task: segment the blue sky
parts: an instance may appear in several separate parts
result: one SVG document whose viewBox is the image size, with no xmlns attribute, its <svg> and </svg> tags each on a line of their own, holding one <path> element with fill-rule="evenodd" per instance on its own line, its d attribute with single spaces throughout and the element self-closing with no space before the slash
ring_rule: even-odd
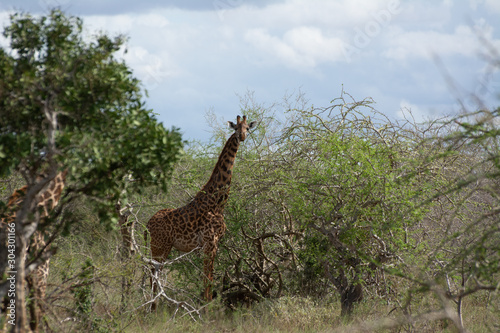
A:
<svg viewBox="0 0 500 333">
<path fill-rule="evenodd" d="M 210 110 L 221 120 L 233 120 L 240 111 L 240 97 L 251 91 L 259 104 L 270 105 L 281 100 L 284 95 L 301 92 L 314 106 L 327 106 L 330 100 L 339 96 L 342 88 L 358 100 L 368 97 L 374 98 L 376 109 L 392 118 L 401 117 L 401 110 L 409 108 L 418 121 L 461 112 L 460 99 L 468 110 L 478 108 L 469 94 L 476 94 L 490 107 L 500 105 L 500 74 L 491 69 L 481 57 L 486 47 L 478 40 L 480 35 L 500 52 L 500 0 L 429 1 L 399 0 L 279 0 L 212 0 L 141 1 L 133 0 L 53 0 L 25 1 L 13 0 L 0 2 L 0 24 L 6 26 L 10 12 L 22 10 L 35 14 L 47 13 L 49 7 L 58 6 L 68 13 L 82 17 L 88 34 L 98 31 L 128 35 L 127 53 L 122 55 L 149 92 L 147 102 L 167 128 L 174 126 L 181 128 L 185 139 L 207 140 L 211 132 L 204 115 Z M 455 90 L 445 78 L 444 71 L 453 78 Z M 1 36 L 0 45 L 5 46 L 7 41 Z M 277 109 L 277 116 L 284 111 Z"/>
</svg>

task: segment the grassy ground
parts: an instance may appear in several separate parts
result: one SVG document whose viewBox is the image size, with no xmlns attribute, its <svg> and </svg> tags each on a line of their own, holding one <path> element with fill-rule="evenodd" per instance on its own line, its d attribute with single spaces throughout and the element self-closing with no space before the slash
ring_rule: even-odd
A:
<svg viewBox="0 0 500 333">
<path fill-rule="evenodd" d="M 402 320 L 403 314 L 394 303 L 389 305 L 382 300 L 367 296 L 361 303 L 355 305 L 354 312 L 350 320 L 341 319 L 339 301 L 334 295 L 322 298 L 287 296 L 230 311 L 217 298 L 204 308 L 201 320 L 194 321 L 182 311 L 175 313 L 175 309 L 163 302 L 156 313 L 149 313 L 141 304 L 145 301 L 139 287 L 143 284 L 142 262 L 138 259 L 135 266 L 121 266 L 118 254 L 118 241 L 108 239 L 94 230 L 92 236 L 93 241 L 79 241 L 68 239 L 66 244 L 61 244 L 63 249 L 51 263 L 51 273 L 49 287 L 53 314 L 49 320 L 51 329 L 57 332 L 78 332 L 82 331 L 139 333 L 154 332 L 269 332 L 287 333 L 312 332 L 456 332 L 454 326 L 445 320 L 434 319 L 417 321 L 411 324 L 407 322 L 395 328 L 389 329 L 380 327 L 394 324 L 396 320 Z M 463 323 L 468 332 L 500 332 L 500 300 L 498 296 L 484 292 L 473 295 L 465 300 L 463 307 Z M 424 313 L 438 304 L 431 294 L 427 293 L 414 298 L 410 309 L 412 317 Z M 123 293 L 122 276 L 134 276 L 130 291 L 130 303 L 124 313 L 120 311 L 121 297 Z M 73 311 L 79 305 L 84 315 L 80 316 Z M 92 290 L 86 289 L 87 282 L 91 282 Z M 401 284 L 396 290 L 407 290 Z M 85 264 L 87 260 L 91 262 L 91 267 Z"/>
<path fill-rule="evenodd" d="M 136 317 L 124 331 L 133 333 L 146 332 L 201 332 L 205 333 L 220 332 L 276 332 L 280 333 L 317 332 L 456 332 L 454 326 L 443 320 L 417 322 L 412 325 L 407 324 L 394 329 L 380 328 L 384 324 L 391 324 L 399 316 L 396 311 L 388 315 L 392 307 L 373 301 L 363 302 L 358 306 L 350 320 L 340 319 L 340 307 L 336 304 L 325 302 L 319 304 L 308 298 L 284 297 L 278 300 L 268 301 L 249 308 L 242 308 L 236 311 L 229 312 L 220 304 L 216 301 L 208 306 L 202 320 L 195 322 L 187 316 L 173 318 L 173 310 L 163 307 L 158 313 L 151 313 Z M 491 311 L 486 311 L 484 305 L 472 303 L 464 307 L 464 324 L 469 332 L 497 332 L 500 324 L 500 318 L 495 318 Z"/>
</svg>

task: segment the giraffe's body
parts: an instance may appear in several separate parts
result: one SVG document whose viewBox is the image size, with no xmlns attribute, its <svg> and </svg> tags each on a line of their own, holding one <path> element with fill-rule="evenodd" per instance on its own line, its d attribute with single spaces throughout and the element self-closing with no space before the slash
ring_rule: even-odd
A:
<svg viewBox="0 0 500 333">
<path fill-rule="evenodd" d="M 45 297 L 49 270 L 49 259 L 46 259 L 33 270 L 26 278 L 27 284 L 33 297 L 33 301 L 30 306 L 31 318 L 32 316 L 30 325 L 32 330 L 37 331 L 42 309 L 41 303 Z M 56 206 L 59 201 L 64 187 L 67 170 L 59 173 L 41 189 L 36 197 L 34 213 L 38 212 L 40 215 L 40 220 L 48 216 L 51 210 Z M 9 214 L 2 223 L 11 223 L 15 221 L 17 212 L 20 208 L 23 202 L 24 197 L 28 189 L 28 186 L 24 186 L 13 193 L 9 199 L 7 206 Z M 31 238 L 31 244 L 28 244 L 30 253 L 35 254 L 42 255 L 41 251 L 47 251 L 45 237 L 45 233 L 36 229 Z"/>
<path fill-rule="evenodd" d="M 242 121 L 238 115 L 236 124 L 229 122 L 235 132 L 227 141 L 220 155 L 216 165 L 208 182 L 187 205 L 176 209 L 164 209 L 157 212 L 148 222 L 147 228 L 151 238 L 151 248 L 152 258 L 160 263 L 165 262 L 170 252 L 173 247 L 183 252 L 188 252 L 198 248 L 202 249 L 205 255 L 204 266 L 205 282 L 206 286 L 204 294 L 205 300 L 211 300 L 212 296 L 210 283 L 213 279 L 213 265 L 218 246 L 218 242 L 225 232 L 226 228 L 223 213 L 228 198 L 234 162 L 241 141 L 245 140 L 248 130 L 254 126 L 254 122 L 247 124 L 245 115 Z"/>
</svg>

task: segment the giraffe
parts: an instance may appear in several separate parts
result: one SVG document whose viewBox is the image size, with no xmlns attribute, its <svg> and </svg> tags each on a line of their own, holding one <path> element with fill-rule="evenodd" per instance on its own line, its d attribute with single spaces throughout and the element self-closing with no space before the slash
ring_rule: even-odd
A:
<svg viewBox="0 0 500 333">
<path fill-rule="evenodd" d="M 47 252 L 44 232 L 37 228 L 31 238 L 31 244 L 27 244 L 26 255 L 30 252 L 34 254 L 39 258 L 34 261 L 42 259 L 42 263 L 38 264 L 31 273 L 25 277 L 30 293 L 33 299 L 29 306 L 31 318 L 30 325 L 31 330 L 38 331 L 38 325 L 40 321 L 42 313 L 42 303 L 46 293 L 47 281 L 49 270 L 49 258 L 43 260 L 43 254 Z M 35 207 L 34 211 L 38 210 L 40 221 L 48 216 L 51 210 L 53 210 L 58 203 L 65 185 L 67 170 L 60 172 L 42 188 L 35 198 Z M 28 188 L 27 184 L 21 188 L 15 191 L 8 200 L 7 209 L 9 213 L 5 219 L 2 219 L 2 224 L 14 222 L 17 212 L 20 208 Z M 41 181 L 41 176 L 36 180 Z"/>
<path fill-rule="evenodd" d="M 148 231 L 151 239 L 150 244 L 152 258 L 158 262 L 165 262 L 170 252 L 173 247 L 183 252 L 189 252 L 200 247 L 204 253 L 204 282 L 205 286 L 204 295 L 205 300 L 211 301 L 212 297 L 211 290 L 211 284 L 213 280 L 213 266 L 218 247 L 218 242 L 224 234 L 226 229 L 223 213 L 228 198 L 234 162 L 240 143 L 245 140 L 249 129 L 253 128 L 257 122 L 247 123 L 246 116 L 242 118 L 238 114 L 236 123 L 228 122 L 229 126 L 235 131 L 227 141 L 220 155 L 209 180 L 190 202 L 184 206 L 176 209 L 163 209 L 154 214 L 147 223 L 146 240 Z M 156 285 L 152 282 L 153 292 L 156 293 Z M 153 272 L 157 271 L 161 267 L 155 266 Z M 156 305 L 152 303 L 152 311 Z"/>
</svg>

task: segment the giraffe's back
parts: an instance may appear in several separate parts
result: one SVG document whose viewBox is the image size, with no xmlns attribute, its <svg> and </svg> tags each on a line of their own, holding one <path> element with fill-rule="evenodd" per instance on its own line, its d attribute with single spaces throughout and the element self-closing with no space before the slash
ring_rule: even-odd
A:
<svg viewBox="0 0 500 333">
<path fill-rule="evenodd" d="M 210 241 L 206 235 L 214 236 L 218 239 L 222 236 L 225 230 L 225 226 L 222 214 L 215 213 L 210 211 L 202 211 L 195 205 L 188 205 L 175 209 L 164 209 L 159 211 L 151 217 L 147 225 L 147 228 L 151 238 L 151 248 L 153 258 L 165 260 L 173 247 L 183 252 L 188 252 L 198 247 L 202 247 L 205 243 Z M 216 230 L 207 230 L 207 228 Z"/>
<path fill-rule="evenodd" d="M 200 217 L 192 214 L 185 206 L 177 209 L 164 209 L 159 211 L 151 217 L 147 225 L 148 230 L 151 238 L 151 246 L 153 258 L 160 258 L 164 261 L 169 254 L 172 247 L 184 252 L 190 251 L 198 246 L 198 228 Z"/>
</svg>

